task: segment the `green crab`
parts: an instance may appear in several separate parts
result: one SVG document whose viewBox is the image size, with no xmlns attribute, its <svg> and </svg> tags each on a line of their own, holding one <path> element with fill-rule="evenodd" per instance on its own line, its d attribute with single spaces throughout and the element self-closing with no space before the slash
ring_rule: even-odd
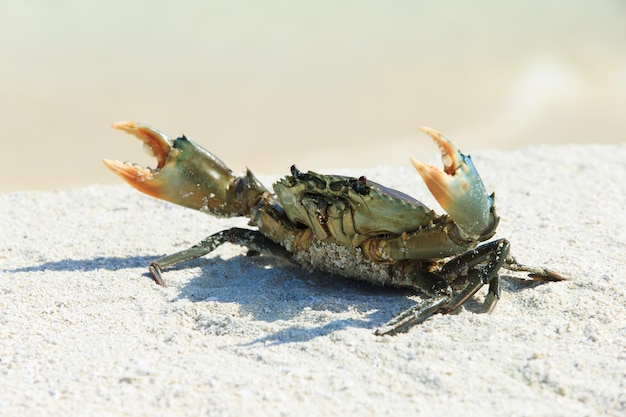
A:
<svg viewBox="0 0 626 417">
<path fill-rule="evenodd" d="M 499 221 L 494 204 L 494 194 L 488 194 L 472 161 L 436 130 L 425 127 L 420 128 L 440 147 L 444 171 L 411 158 L 412 163 L 433 195 L 447 214 L 440 215 L 410 196 L 361 177 L 351 177 L 303 172 L 292 166 L 291 174 L 273 184 L 273 192 L 264 187 L 249 170 L 243 176 L 237 176 L 218 158 L 184 136 L 174 139 L 147 125 L 133 122 L 117 122 L 113 127 L 133 135 L 142 141 L 157 159 L 157 168 L 145 168 L 132 163 L 104 160 L 105 165 L 139 191 L 155 197 L 220 217 L 245 216 L 256 229 L 234 228 L 217 232 L 190 248 L 150 262 L 149 270 L 157 284 L 165 286 L 162 269 L 208 254 L 221 244 L 228 242 L 248 247 L 252 251 L 289 260 L 305 267 L 381 285 L 407 288 L 428 295 L 430 299 L 401 313 L 376 331 L 378 335 L 401 333 L 437 313 L 445 314 L 455 311 L 484 285 L 489 285 L 483 305 L 484 312 L 491 312 L 500 296 L 500 268 L 526 272 L 529 278 L 543 282 L 564 280 L 562 276 L 548 269 L 520 265 L 509 254 L 511 244 L 504 238 L 481 244 L 494 236 Z"/>
</svg>

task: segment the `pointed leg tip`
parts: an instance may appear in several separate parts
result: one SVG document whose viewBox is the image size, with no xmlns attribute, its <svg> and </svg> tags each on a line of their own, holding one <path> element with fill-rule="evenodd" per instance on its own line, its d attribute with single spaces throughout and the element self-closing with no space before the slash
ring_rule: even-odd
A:
<svg viewBox="0 0 626 417">
<path fill-rule="evenodd" d="M 149 266 L 149 271 L 155 283 L 162 287 L 167 287 L 167 285 L 165 281 L 162 276 L 161 267 L 155 263 L 151 263 Z"/>
<path fill-rule="evenodd" d="M 566 281 L 569 279 L 554 271 L 547 269 L 545 269 L 539 273 L 529 273 L 528 276 L 532 279 L 536 281 L 543 282 L 555 282 Z"/>
<path fill-rule="evenodd" d="M 393 330 L 388 329 L 384 328 L 379 328 L 374 331 L 374 335 L 377 336 L 383 337 L 384 336 L 392 336 L 396 334 Z"/>
</svg>

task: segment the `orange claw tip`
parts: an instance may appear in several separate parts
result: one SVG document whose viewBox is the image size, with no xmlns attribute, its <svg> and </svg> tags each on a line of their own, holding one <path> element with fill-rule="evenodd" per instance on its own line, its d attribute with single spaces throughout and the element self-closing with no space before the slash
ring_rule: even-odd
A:
<svg viewBox="0 0 626 417">
<path fill-rule="evenodd" d="M 119 121 L 121 122 L 116 122 L 112 124 L 112 126 L 113 128 L 121 130 L 132 129 L 135 127 L 135 122 L 129 121 Z"/>
<path fill-rule="evenodd" d="M 149 168 L 142 167 L 135 164 L 125 163 L 116 160 L 104 159 L 103 160 L 104 165 L 113 172 L 121 177 L 128 182 L 140 181 L 144 181 L 152 179 L 154 175 L 153 171 Z"/>
<path fill-rule="evenodd" d="M 112 125 L 113 128 L 123 131 L 134 136 L 142 141 L 149 152 L 153 156 L 157 159 L 157 169 L 162 168 L 165 164 L 167 157 L 171 150 L 171 144 L 169 138 L 164 134 L 156 129 L 144 124 L 131 121 L 123 121 L 121 122 L 117 122 Z"/>
<path fill-rule="evenodd" d="M 411 162 L 424 181 L 431 193 L 440 204 L 442 207 L 446 207 L 449 203 L 453 201 L 454 197 L 451 193 L 451 190 L 449 186 L 449 180 L 446 173 L 431 165 L 422 162 L 410 157 Z"/>
<path fill-rule="evenodd" d="M 163 198 L 164 189 L 163 184 L 163 180 L 158 178 L 160 170 L 164 167 L 173 150 L 168 137 L 159 131 L 147 125 L 130 121 L 113 123 L 112 127 L 132 135 L 139 139 L 144 143 L 144 147 L 157 159 L 157 165 L 155 169 L 128 162 L 121 162 L 116 160 L 104 159 L 103 162 L 106 167 L 133 187 L 142 192 L 158 198 Z"/>
<path fill-rule="evenodd" d="M 437 144 L 440 150 L 445 172 L 452 176 L 462 163 L 462 158 L 459 152 L 449 140 L 448 140 L 438 131 L 429 127 L 423 126 L 419 129 L 429 135 L 433 141 Z"/>
<path fill-rule="evenodd" d="M 119 176 L 131 186 L 139 191 L 151 196 L 158 198 L 165 198 L 164 195 L 165 187 L 163 187 L 162 181 L 157 178 L 156 174 L 158 171 L 142 167 L 138 165 L 126 162 L 125 163 L 114 160 L 104 159 L 103 162 L 106 167 Z"/>
<path fill-rule="evenodd" d="M 443 164 L 443 171 L 432 165 L 426 164 L 411 157 L 410 159 L 412 164 L 421 176 L 432 194 L 443 207 L 449 206 L 457 197 L 457 191 L 453 185 L 454 181 L 453 179 L 457 170 L 463 162 L 462 156 L 450 141 L 449 141 L 438 131 L 429 127 L 424 126 L 419 129 L 429 135 L 439 148 Z"/>
</svg>

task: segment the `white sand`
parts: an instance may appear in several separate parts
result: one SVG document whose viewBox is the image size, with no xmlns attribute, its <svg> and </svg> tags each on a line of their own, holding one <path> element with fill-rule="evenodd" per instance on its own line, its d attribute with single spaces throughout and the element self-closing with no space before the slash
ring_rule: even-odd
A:
<svg viewBox="0 0 626 417">
<path fill-rule="evenodd" d="M 509 238 L 520 262 L 546 265 L 572 278 L 569 282 L 540 285 L 512 279 L 505 283 L 501 301 L 492 315 L 473 314 L 474 303 L 456 315 L 434 317 L 406 334 L 382 338 L 372 335 L 373 330 L 420 297 L 407 298 L 404 292 L 385 290 L 244 256 L 245 251 L 235 246 L 224 247 L 212 255 L 166 273 L 170 288 L 157 287 L 146 274 L 146 265 L 153 258 L 188 246 L 209 234 L 242 221 L 217 219 L 142 196 L 125 185 L 83 188 L 65 192 L 22 192 L 0 195 L 0 415 L 68 415 L 330 415 L 379 416 L 384 415 L 545 416 L 626 415 L 626 219 L 626 146 L 592 146 L 534 147 L 513 152 L 485 151 L 472 155 L 489 189 L 495 190 L 501 222 L 498 236 Z M 418 176 L 407 167 L 373 169 L 355 172 L 422 198 L 427 193 Z"/>
</svg>

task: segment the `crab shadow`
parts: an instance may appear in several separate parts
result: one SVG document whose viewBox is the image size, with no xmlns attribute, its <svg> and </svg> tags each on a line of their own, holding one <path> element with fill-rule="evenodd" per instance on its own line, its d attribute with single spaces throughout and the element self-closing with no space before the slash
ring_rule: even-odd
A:
<svg viewBox="0 0 626 417">
<path fill-rule="evenodd" d="M 412 291 L 386 287 L 380 287 L 368 283 L 318 272 L 310 272 L 299 266 L 277 260 L 271 257 L 238 255 L 226 260 L 218 256 L 200 258 L 166 269 L 165 277 L 172 286 L 183 271 L 187 270 L 193 276 L 180 286 L 179 294 L 171 301 L 186 300 L 196 303 L 231 303 L 236 305 L 240 316 L 250 316 L 255 320 L 270 323 L 281 321 L 291 322 L 302 314 L 306 314 L 305 321 L 322 323 L 318 326 L 306 326 L 290 325 L 246 344 L 277 344 L 289 342 L 303 342 L 348 328 L 364 328 L 373 330 L 421 300 L 408 297 L 416 294 Z M 124 257 L 96 257 L 88 259 L 66 259 L 29 266 L 5 270 L 6 272 L 19 273 L 54 271 L 68 271 L 75 272 L 105 270 L 114 271 L 129 269 L 146 268 L 139 276 L 146 280 L 146 285 L 154 285 L 146 267 L 157 255 Z M 503 272 L 502 291 L 517 293 L 543 284 Z M 464 303 L 464 309 L 477 314 L 482 306 L 478 299 L 473 298 Z"/>
<path fill-rule="evenodd" d="M 280 261 L 270 257 L 239 255 L 228 260 L 217 257 L 194 260 L 167 270 L 197 269 L 192 278 L 181 287 L 177 299 L 184 299 L 197 303 L 215 302 L 236 304 L 240 316 L 249 316 L 255 320 L 271 323 L 280 321 L 293 322 L 301 315 L 307 315 L 298 319 L 321 324 L 317 326 L 301 326 L 294 324 L 258 338 L 244 345 L 262 345 L 292 342 L 304 342 L 348 328 L 363 328 L 373 331 L 398 314 L 426 298 L 409 290 L 376 286 L 369 283 L 314 271 L 308 271 L 299 266 Z M 521 278 L 502 271 L 502 291 L 515 293 L 536 287 L 542 283 Z M 473 297 L 462 306 L 468 313 L 479 314 L 483 308 L 481 297 Z"/>
<path fill-rule="evenodd" d="M 308 271 L 299 266 L 276 260 L 270 257 L 239 255 L 229 259 L 217 257 L 194 260 L 168 269 L 169 273 L 190 268 L 194 275 L 182 285 L 176 298 L 198 303 L 231 303 L 235 305 L 239 316 L 250 316 L 253 320 L 269 323 L 302 321 L 321 324 L 317 326 L 306 326 L 290 325 L 254 341 L 249 344 L 263 343 L 302 342 L 348 328 L 364 328 L 373 330 L 401 311 L 410 307 L 415 302 L 407 297 L 411 292 L 394 288 L 376 286 L 363 282 L 318 272 Z"/>
<path fill-rule="evenodd" d="M 238 255 L 225 260 L 219 256 L 205 257 L 185 262 L 167 269 L 163 274 L 170 286 L 177 286 L 176 279 L 181 279 L 180 275 L 192 276 L 179 286 L 178 294 L 170 301 L 187 300 L 196 303 L 218 302 L 236 304 L 239 315 L 270 323 L 278 321 L 290 322 L 305 311 L 319 322 L 323 321 L 318 316 L 354 316 L 353 312 L 364 319 L 341 318 L 327 322 L 320 327 L 304 327 L 292 326 L 276 333 L 268 339 L 296 341 L 323 335 L 349 327 L 375 328 L 403 309 L 408 308 L 413 302 L 405 297 L 406 291 L 390 288 L 377 287 L 369 284 L 321 273 L 307 271 L 300 267 L 271 257 Z M 154 255 L 121 257 L 117 256 L 57 260 L 22 267 L 0 270 L 14 274 L 24 273 L 118 271 L 141 269 L 141 272 L 130 277 L 145 280 L 145 285 L 156 285 L 147 269 L 148 264 L 160 256 Z"/>
<path fill-rule="evenodd" d="M 11 269 L 5 269 L 4 272 L 17 273 L 43 272 L 50 271 L 64 271 L 71 272 L 104 270 L 115 271 L 148 266 L 149 262 L 156 258 L 152 255 L 149 256 L 117 257 L 97 257 L 85 259 L 64 259 L 57 261 L 51 261 L 29 266 Z"/>
</svg>

